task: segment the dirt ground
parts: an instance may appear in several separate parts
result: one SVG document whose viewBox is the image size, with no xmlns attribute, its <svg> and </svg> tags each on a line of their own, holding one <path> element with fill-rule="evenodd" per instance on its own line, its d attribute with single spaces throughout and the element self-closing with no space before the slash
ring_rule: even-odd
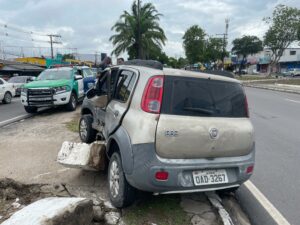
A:
<svg viewBox="0 0 300 225">
<path fill-rule="evenodd" d="M 73 185 L 106 186 L 106 179 L 103 173 L 95 172 L 87 172 L 79 170 L 69 169 L 59 165 L 56 161 L 57 154 L 63 141 L 80 141 L 77 133 L 70 131 L 67 127 L 67 123 L 79 113 L 79 111 L 73 112 L 66 112 L 59 109 L 51 109 L 41 114 L 29 119 L 9 125 L 0 129 L 0 178 L 8 177 L 26 184 L 39 183 L 65 183 Z"/>
</svg>

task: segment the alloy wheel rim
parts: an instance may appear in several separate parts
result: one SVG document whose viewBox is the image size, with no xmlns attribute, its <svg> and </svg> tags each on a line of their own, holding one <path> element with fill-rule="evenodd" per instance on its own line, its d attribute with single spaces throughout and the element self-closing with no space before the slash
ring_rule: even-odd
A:
<svg viewBox="0 0 300 225">
<path fill-rule="evenodd" d="M 87 125 L 85 121 L 83 120 L 81 120 L 80 125 L 80 134 L 82 138 L 82 139 L 86 139 L 87 135 Z"/>
<path fill-rule="evenodd" d="M 110 168 L 110 176 L 109 180 L 110 190 L 112 197 L 115 198 L 118 196 L 120 187 L 120 178 L 119 167 L 116 161 L 113 161 Z"/>
<path fill-rule="evenodd" d="M 10 102 L 11 100 L 11 96 L 8 94 L 6 94 L 5 99 L 6 102 Z"/>
<path fill-rule="evenodd" d="M 76 108 L 76 100 L 74 96 L 72 96 L 72 104 L 73 108 Z"/>
</svg>

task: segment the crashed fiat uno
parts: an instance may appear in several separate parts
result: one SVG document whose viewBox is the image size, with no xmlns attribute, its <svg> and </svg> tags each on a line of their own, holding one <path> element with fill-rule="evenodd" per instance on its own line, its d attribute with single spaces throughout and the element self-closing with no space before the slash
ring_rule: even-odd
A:
<svg viewBox="0 0 300 225">
<path fill-rule="evenodd" d="M 252 175 L 254 165 L 255 147 L 253 126 L 250 121 L 247 101 L 243 87 L 239 81 L 226 77 L 202 73 L 171 69 L 163 69 L 159 64 L 139 61 L 130 63 L 140 65 L 124 65 L 107 70 L 99 79 L 95 89 L 90 90 L 82 106 L 82 114 L 79 126 L 81 140 L 89 144 L 97 138 L 104 139 L 109 160 L 108 176 L 110 200 L 117 207 L 123 207 L 131 203 L 134 199 L 136 189 L 159 194 L 197 192 L 216 190 L 235 190 Z"/>
</svg>

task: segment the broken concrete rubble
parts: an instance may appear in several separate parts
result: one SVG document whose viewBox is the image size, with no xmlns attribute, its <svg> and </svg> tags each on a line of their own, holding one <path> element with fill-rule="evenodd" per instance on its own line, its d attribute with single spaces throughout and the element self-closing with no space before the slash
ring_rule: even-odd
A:
<svg viewBox="0 0 300 225">
<path fill-rule="evenodd" d="M 93 218 L 92 201 L 82 198 L 62 198 L 52 197 L 50 198 L 46 198 L 35 202 L 31 204 L 17 212 L 7 220 L 2 223 L 2 225 L 51 225 L 62 225 L 60 224 L 69 225 L 90 225 Z"/>
<path fill-rule="evenodd" d="M 76 143 L 65 141 L 62 146 L 58 154 L 57 161 L 66 167 L 71 168 L 77 168 L 85 170 L 95 171 L 104 170 L 106 165 L 105 144 L 106 143 L 98 141 L 91 144 L 80 143 Z"/>
<path fill-rule="evenodd" d="M 105 214 L 104 217 L 105 221 L 107 225 L 117 225 L 119 221 L 120 217 L 120 213 L 116 212 L 109 212 Z"/>
</svg>

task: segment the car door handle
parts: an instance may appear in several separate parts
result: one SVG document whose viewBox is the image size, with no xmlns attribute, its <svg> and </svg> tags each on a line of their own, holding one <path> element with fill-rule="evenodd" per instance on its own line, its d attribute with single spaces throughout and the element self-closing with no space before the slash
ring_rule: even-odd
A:
<svg viewBox="0 0 300 225">
<path fill-rule="evenodd" d="M 119 114 L 119 111 L 117 109 L 116 112 L 115 110 L 113 114 L 115 118 L 117 118 Z"/>
</svg>

